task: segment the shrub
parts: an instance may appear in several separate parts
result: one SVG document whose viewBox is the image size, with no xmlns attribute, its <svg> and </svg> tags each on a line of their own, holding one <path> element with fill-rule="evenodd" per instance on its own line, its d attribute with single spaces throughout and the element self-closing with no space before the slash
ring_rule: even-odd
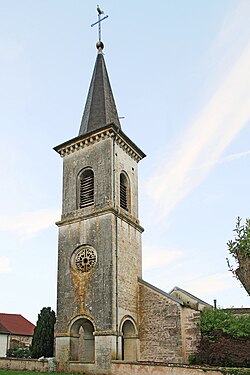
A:
<svg viewBox="0 0 250 375">
<path fill-rule="evenodd" d="M 211 309 L 207 309 L 202 312 L 201 317 L 201 331 L 202 337 L 209 337 L 213 338 L 213 336 L 217 337 L 217 331 L 222 331 L 225 335 L 229 335 L 230 337 L 239 338 L 250 338 L 250 315 L 236 315 L 229 311 L 218 309 L 213 310 Z"/>
<path fill-rule="evenodd" d="M 250 351 L 250 339 L 241 339 L 237 338 L 227 337 L 222 334 L 212 341 L 207 338 L 202 338 L 200 344 L 198 352 L 196 356 L 196 363 L 203 364 L 207 364 L 215 366 L 238 367 L 250 367 L 250 359 L 249 355 Z"/>
<path fill-rule="evenodd" d="M 18 358 L 30 358 L 30 350 L 29 348 L 21 347 L 15 347 L 17 348 L 9 349 L 7 351 L 7 357 Z"/>
<path fill-rule="evenodd" d="M 204 310 L 201 316 L 201 331 L 202 337 L 196 355 L 190 358 L 190 363 L 201 364 L 206 364 L 216 366 L 239 367 L 250 367 L 250 315 L 241 315 L 237 316 L 230 312 L 224 311 L 219 309 L 217 310 L 207 309 L 209 310 Z"/>
</svg>

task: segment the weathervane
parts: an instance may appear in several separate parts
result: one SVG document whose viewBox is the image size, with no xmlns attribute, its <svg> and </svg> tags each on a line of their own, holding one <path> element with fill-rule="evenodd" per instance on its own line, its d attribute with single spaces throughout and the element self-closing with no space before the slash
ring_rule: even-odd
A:
<svg viewBox="0 0 250 375">
<path fill-rule="evenodd" d="M 97 46 L 98 50 L 99 48 L 103 49 L 104 47 L 103 43 L 101 41 L 101 21 L 102 21 L 107 18 L 108 18 L 108 15 L 107 15 L 102 18 L 101 17 L 104 13 L 105 12 L 101 10 L 99 6 L 100 5 L 97 5 L 98 19 L 98 21 L 92 24 L 91 23 L 91 28 L 92 27 L 98 24 L 98 31 L 99 41 L 97 42 Z"/>
</svg>

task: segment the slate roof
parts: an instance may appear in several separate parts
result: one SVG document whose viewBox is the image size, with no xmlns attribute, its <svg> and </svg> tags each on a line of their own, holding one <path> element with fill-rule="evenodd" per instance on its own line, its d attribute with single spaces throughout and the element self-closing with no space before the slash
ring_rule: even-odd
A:
<svg viewBox="0 0 250 375">
<path fill-rule="evenodd" d="M 99 129 L 108 124 L 113 123 L 121 130 L 121 127 L 112 91 L 106 67 L 103 54 L 101 49 L 100 49 L 97 56 L 95 65 L 91 81 L 87 98 L 79 132 L 79 136 Z"/>
<path fill-rule="evenodd" d="M 166 297 L 180 304 L 180 305 L 184 305 L 183 301 L 177 297 L 174 296 L 158 288 L 151 284 L 140 278 L 138 278 L 138 282 L 155 291 L 160 294 L 161 294 Z"/>
<path fill-rule="evenodd" d="M 19 314 L 10 314 L 0 313 L 0 333 L 7 333 L 17 335 L 32 336 L 34 332 L 34 328 L 35 328 L 34 324 L 29 321 L 21 315 Z"/>
<path fill-rule="evenodd" d="M 198 302 L 199 303 L 208 307 L 213 307 L 213 306 L 197 297 L 188 292 L 183 289 L 180 288 L 176 286 L 168 293 L 170 294 L 175 291 L 178 291 L 184 294 L 190 298 Z"/>
</svg>

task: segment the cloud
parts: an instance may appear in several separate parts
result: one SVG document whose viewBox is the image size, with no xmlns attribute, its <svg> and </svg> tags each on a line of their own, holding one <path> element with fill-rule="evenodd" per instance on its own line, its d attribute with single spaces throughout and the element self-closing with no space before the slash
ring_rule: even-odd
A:
<svg viewBox="0 0 250 375">
<path fill-rule="evenodd" d="M 143 248 L 143 261 L 142 259 L 143 267 L 143 271 L 150 271 L 155 269 L 162 268 L 166 267 L 170 263 L 181 257 L 183 254 L 181 251 L 177 250 L 169 250 L 160 248 L 155 246 L 148 245 Z"/>
<path fill-rule="evenodd" d="M 214 93 L 209 101 L 199 113 L 187 129 L 183 136 L 175 145 L 175 151 L 172 156 L 170 161 L 166 163 L 164 155 L 161 157 L 164 161 L 156 172 L 147 182 L 147 188 L 148 192 L 158 206 L 160 206 L 162 215 L 157 217 L 159 220 L 168 215 L 184 197 L 203 181 L 213 166 L 221 156 L 224 151 L 250 119 L 250 77 L 249 73 L 250 61 L 250 43 L 243 50 L 222 81 L 217 89 Z M 207 166 L 204 168 L 196 169 L 200 165 Z"/>
<path fill-rule="evenodd" d="M 245 157 L 250 156 L 250 150 L 247 151 L 233 154 L 232 154 L 225 157 L 219 160 L 218 163 L 220 163 L 220 164 L 229 162 Z"/>
<path fill-rule="evenodd" d="M 0 216 L 0 230 L 10 232 L 18 236 L 23 240 L 29 239 L 37 235 L 41 231 L 53 225 L 54 225 L 55 221 L 60 217 L 59 211 L 54 209 L 41 209 L 41 210 L 30 212 L 26 212 L 15 215 L 7 216 Z"/>
<path fill-rule="evenodd" d="M 216 293 L 230 289 L 234 288 L 235 286 L 234 280 L 232 276 L 229 272 L 225 272 L 227 273 L 219 273 L 213 274 L 203 277 L 191 280 L 192 281 L 187 281 L 185 285 L 185 289 L 191 293 L 197 296 L 202 296 L 207 297 L 216 295 Z"/>
<path fill-rule="evenodd" d="M 246 151 L 233 154 L 228 155 L 216 161 L 216 164 L 222 164 L 230 162 L 246 157 L 250 156 L 250 150 Z M 198 170 L 196 169 L 206 168 L 214 166 L 215 162 L 211 162 L 207 161 L 209 162 L 200 165 L 194 168 L 194 169 Z"/>
<path fill-rule="evenodd" d="M 249 20 L 250 4 L 249 0 L 240 0 L 236 5 L 232 12 L 231 11 L 228 17 L 223 24 L 218 36 L 216 45 L 213 47 L 222 49 L 226 45 L 228 50 L 231 46 L 231 52 L 235 51 L 235 48 L 241 48 L 248 41 L 249 35 Z M 241 32 L 236 33 L 236 30 L 239 31 L 239 24 Z"/>
<path fill-rule="evenodd" d="M 0 259 L 0 273 L 10 273 L 12 270 L 10 262 L 10 258 L 9 258 L 5 256 L 1 256 Z"/>
</svg>

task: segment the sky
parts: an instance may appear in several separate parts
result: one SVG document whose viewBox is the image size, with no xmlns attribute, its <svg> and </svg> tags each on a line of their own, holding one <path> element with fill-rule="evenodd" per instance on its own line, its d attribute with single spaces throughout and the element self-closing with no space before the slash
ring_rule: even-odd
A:
<svg viewBox="0 0 250 375">
<path fill-rule="evenodd" d="M 229 256 L 226 243 L 235 236 L 233 231 L 238 215 L 244 220 L 250 217 L 250 28 L 250 0 L 143 0 L 131 1 L 104 0 L 98 4 L 109 17 L 102 24 L 102 39 L 105 45 L 104 53 L 111 83 L 123 130 L 148 156 L 139 163 L 139 195 L 140 221 L 145 230 L 143 234 L 143 279 L 167 292 L 177 285 L 212 305 L 215 298 L 219 307 L 250 307 L 250 297 L 228 270 L 226 258 Z M 0 280 L 0 312 L 21 314 L 34 323 L 41 309 L 47 305 L 56 310 L 57 245 L 57 228 L 54 223 L 61 218 L 62 160 L 52 147 L 78 135 L 83 110 L 96 57 L 97 29 L 89 26 L 97 20 L 96 2 L 92 0 L 0 0 L 0 121 L 1 137 L 0 160 Z"/>
</svg>

